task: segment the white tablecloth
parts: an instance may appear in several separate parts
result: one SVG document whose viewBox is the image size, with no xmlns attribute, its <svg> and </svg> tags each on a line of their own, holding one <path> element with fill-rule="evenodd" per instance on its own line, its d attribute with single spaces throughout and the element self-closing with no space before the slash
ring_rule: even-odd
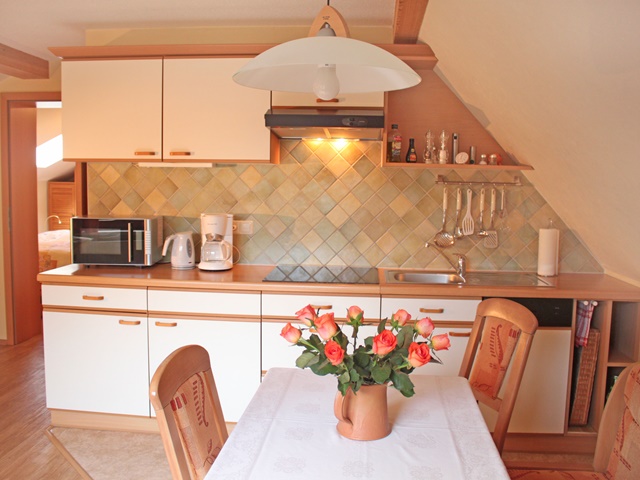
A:
<svg viewBox="0 0 640 480">
<path fill-rule="evenodd" d="M 206 480 L 281 479 L 310 480 L 345 479 L 424 480 L 488 480 L 509 479 L 508 475 L 465 378 L 421 375 L 412 375 L 416 393 L 412 398 L 405 398 L 393 388 L 389 388 L 388 397 L 392 433 L 386 438 L 374 441 L 355 441 L 344 438 L 336 432 L 337 421 L 333 412 L 333 402 L 337 389 L 337 379 L 332 376 L 320 377 L 307 370 L 291 368 L 271 368 L 260 387 L 235 428 L 207 476 Z"/>
</svg>

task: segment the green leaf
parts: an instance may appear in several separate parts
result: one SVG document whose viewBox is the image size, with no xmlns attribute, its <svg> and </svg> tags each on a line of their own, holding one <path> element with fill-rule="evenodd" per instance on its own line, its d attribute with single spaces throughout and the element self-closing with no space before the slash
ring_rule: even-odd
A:
<svg viewBox="0 0 640 480">
<path fill-rule="evenodd" d="M 349 342 L 349 340 L 347 336 L 340 330 L 339 330 L 333 338 L 334 342 L 335 341 L 346 351 L 347 346 Z"/>
<path fill-rule="evenodd" d="M 320 337 L 316 334 L 312 334 L 309 339 L 309 343 L 310 343 L 319 350 L 322 351 L 324 350 L 324 344 Z"/>
<path fill-rule="evenodd" d="M 342 384 L 344 383 L 348 383 L 351 381 L 351 377 L 349 371 L 345 370 L 338 378 L 338 382 Z"/>
<path fill-rule="evenodd" d="M 397 343 L 400 348 L 408 349 L 409 346 L 413 340 L 414 335 L 414 331 L 412 325 L 406 325 L 401 328 L 397 335 Z"/>
<path fill-rule="evenodd" d="M 341 393 L 344 397 L 350 385 L 349 383 L 338 383 L 338 389 Z"/>
<path fill-rule="evenodd" d="M 406 397 L 410 397 L 414 395 L 414 386 L 408 375 L 404 373 L 393 371 L 391 374 L 391 380 L 393 384 L 394 388 L 400 391 L 402 395 Z"/>
<path fill-rule="evenodd" d="M 309 366 L 310 366 L 311 361 L 315 359 L 317 360 L 317 354 L 307 351 L 300 355 L 296 361 L 296 366 L 303 369 Z"/>
<path fill-rule="evenodd" d="M 377 333 L 379 334 L 385 329 L 387 320 L 386 318 L 381 320 L 377 328 Z"/>
<path fill-rule="evenodd" d="M 387 364 L 377 365 L 372 368 L 371 374 L 374 381 L 379 384 L 383 384 L 388 381 L 392 372 L 391 366 Z"/>
<path fill-rule="evenodd" d="M 355 365 L 356 365 L 362 368 L 366 368 L 371 362 L 370 354 L 369 356 L 363 349 L 359 349 L 354 353 L 353 358 Z"/>
</svg>

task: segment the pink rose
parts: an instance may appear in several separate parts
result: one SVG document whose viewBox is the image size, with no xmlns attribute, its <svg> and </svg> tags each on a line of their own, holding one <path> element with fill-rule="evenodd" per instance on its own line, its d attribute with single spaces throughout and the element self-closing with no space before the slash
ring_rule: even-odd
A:
<svg viewBox="0 0 640 480">
<path fill-rule="evenodd" d="M 437 351 L 441 350 L 446 349 L 448 350 L 450 346 L 450 341 L 448 335 L 449 334 L 439 334 L 441 335 L 436 335 L 432 337 L 432 344 L 433 348 Z"/>
<path fill-rule="evenodd" d="M 329 312 L 322 315 L 316 319 L 315 323 L 315 327 L 318 333 L 322 339 L 326 341 L 331 339 L 338 331 L 338 327 L 334 320 L 334 316 L 333 312 Z"/>
<path fill-rule="evenodd" d="M 420 343 L 412 342 L 408 350 L 408 361 L 415 369 L 429 362 L 431 358 L 431 351 L 426 343 Z"/>
<path fill-rule="evenodd" d="M 295 314 L 298 320 L 305 324 L 305 325 L 310 327 L 317 317 L 316 312 L 311 305 L 307 305 Z"/>
<path fill-rule="evenodd" d="M 376 335 L 373 340 L 372 351 L 376 354 L 380 356 L 384 356 L 390 352 L 396 347 L 397 343 L 397 338 L 391 331 L 387 330 L 383 330 L 380 334 Z"/>
<path fill-rule="evenodd" d="M 336 366 L 343 362 L 344 355 L 344 351 L 338 343 L 330 339 L 325 346 L 324 351 L 325 355 L 332 365 Z"/>
<path fill-rule="evenodd" d="M 399 326 L 403 326 L 411 319 L 411 315 L 405 310 L 403 309 L 399 309 L 396 313 L 392 315 L 392 320 L 395 320 L 398 324 Z"/>
<path fill-rule="evenodd" d="M 415 325 L 415 331 L 423 337 L 426 338 L 432 333 L 435 327 L 432 321 L 429 317 L 425 317 L 425 318 L 418 320 Z"/>
<path fill-rule="evenodd" d="M 359 325 L 362 324 L 363 316 L 363 311 L 360 307 L 356 306 L 350 306 L 347 312 L 347 320 L 357 322 Z"/>
<path fill-rule="evenodd" d="M 300 338 L 302 334 L 301 330 L 297 328 L 292 326 L 291 323 L 287 323 L 283 328 L 280 335 L 286 340 L 292 344 L 296 344 Z"/>
</svg>

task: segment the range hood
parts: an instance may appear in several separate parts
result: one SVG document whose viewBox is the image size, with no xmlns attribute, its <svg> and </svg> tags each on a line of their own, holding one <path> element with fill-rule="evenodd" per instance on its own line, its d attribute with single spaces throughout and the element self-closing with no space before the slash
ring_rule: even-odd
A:
<svg viewBox="0 0 640 480">
<path fill-rule="evenodd" d="M 324 108 L 320 109 L 304 108 L 270 108 L 265 115 L 265 124 L 278 137 L 284 139 L 325 139 L 382 140 L 384 125 L 384 114 L 382 109 L 359 110 L 355 109 L 336 109 Z"/>
</svg>

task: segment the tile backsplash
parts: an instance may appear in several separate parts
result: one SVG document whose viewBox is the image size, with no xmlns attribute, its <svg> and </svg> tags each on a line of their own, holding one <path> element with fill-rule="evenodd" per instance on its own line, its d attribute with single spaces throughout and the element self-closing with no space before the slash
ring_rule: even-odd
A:
<svg viewBox="0 0 640 480">
<path fill-rule="evenodd" d="M 199 214 L 204 213 L 233 213 L 235 219 L 253 221 L 254 234 L 234 236 L 237 262 L 248 264 L 312 264 L 449 269 L 449 264 L 433 249 L 424 247 L 442 227 L 442 205 L 443 185 L 435 183 L 438 175 L 444 175 L 447 181 L 514 182 L 514 176 L 520 176 L 523 186 L 506 186 L 506 216 L 495 215 L 499 244 L 495 249 L 484 248 L 482 239 L 474 235 L 460 239 L 446 251 L 466 254 L 470 270 L 535 271 L 537 267 L 538 229 L 547 227 L 550 219 L 560 231 L 560 272 L 602 272 L 602 268 L 578 239 L 519 171 L 493 170 L 432 170 L 416 168 L 380 167 L 381 142 L 338 143 L 288 140 L 281 142 L 281 161 L 280 165 L 262 164 L 221 165 L 210 168 L 145 168 L 132 163 L 88 163 L 88 209 L 91 216 L 131 216 L 161 215 L 165 217 L 165 236 L 178 231 L 199 232 Z M 452 231 L 455 219 L 455 186 L 449 186 L 448 231 Z M 473 219 L 478 220 L 480 186 L 473 185 L 474 198 L 472 205 Z M 487 206 L 484 213 L 485 229 L 489 224 L 489 191 L 487 187 Z M 464 194 L 460 222 L 466 212 L 466 194 Z"/>
</svg>

